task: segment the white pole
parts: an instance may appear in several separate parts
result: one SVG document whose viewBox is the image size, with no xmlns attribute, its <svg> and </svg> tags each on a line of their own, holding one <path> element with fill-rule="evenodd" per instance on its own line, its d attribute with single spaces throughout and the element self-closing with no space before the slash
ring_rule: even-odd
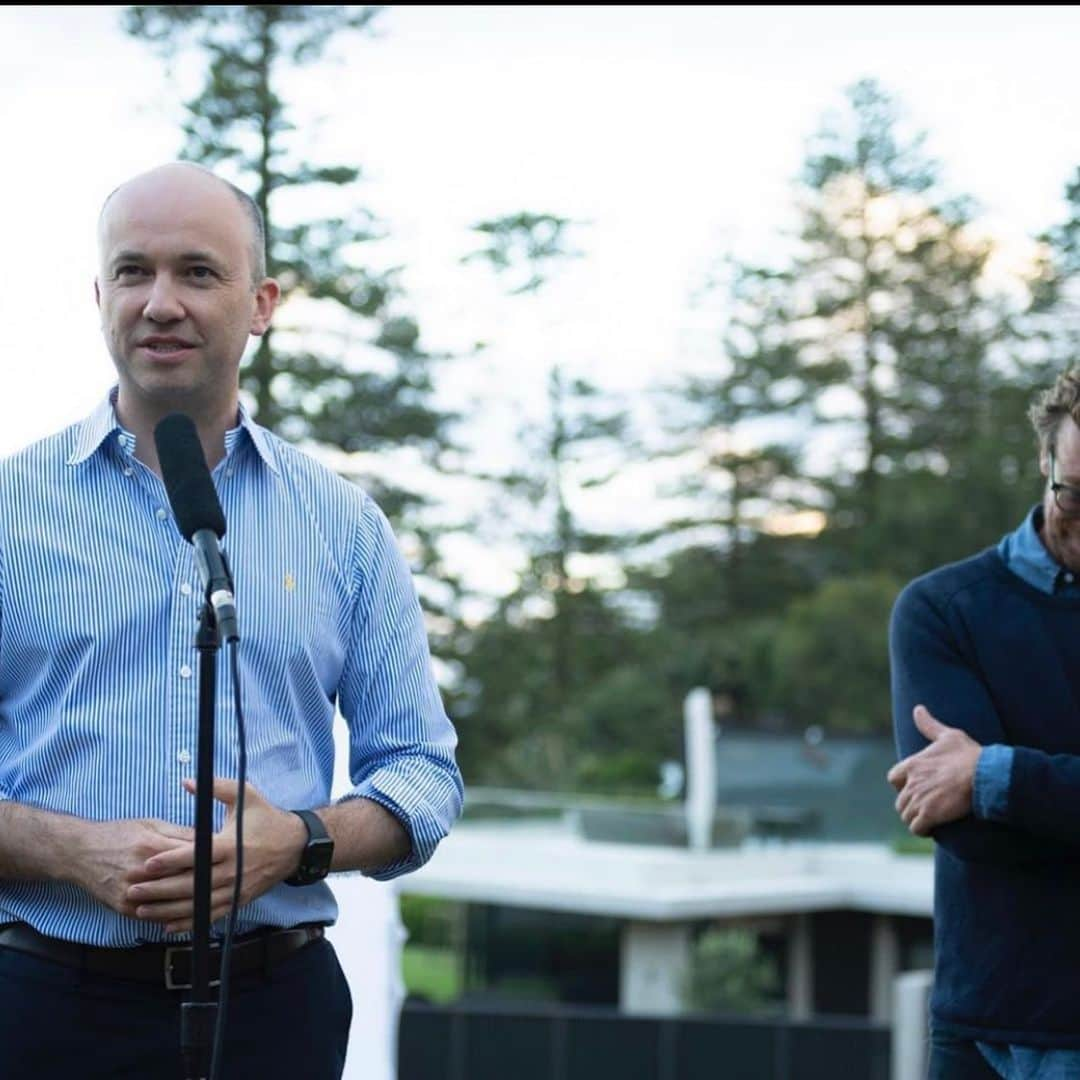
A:
<svg viewBox="0 0 1080 1080">
<path fill-rule="evenodd" d="M 912 971 L 897 976 L 894 983 L 893 1005 L 892 1080 L 924 1080 L 927 1068 L 929 1039 L 928 1022 L 928 1006 L 933 977 L 931 971 Z"/>
<path fill-rule="evenodd" d="M 686 792 L 685 807 L 689 847 L 695 850 L 708 850 L 711 846 L 716 804 L 716 754 L 712 696 L 708 688 L 698 687 L 690 691 L 684 702 L 684 723 L 686 770 Z"/>
</svg>

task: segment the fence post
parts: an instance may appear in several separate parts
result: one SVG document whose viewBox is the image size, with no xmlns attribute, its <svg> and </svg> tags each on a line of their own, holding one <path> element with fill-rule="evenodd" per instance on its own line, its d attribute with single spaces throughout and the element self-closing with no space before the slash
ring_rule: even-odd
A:
<svg viewBox="0 0 1080 1080">
<path fill-rule="evenodd" d="M 928 1006 L 932 983 L 932 971 L 912 971 L 897 976 L 894 983 L 892 1023 L 892 1080 L 924 1080 L 926 1075 L 929 1039 L 928 1022 Z"/>
</svg>

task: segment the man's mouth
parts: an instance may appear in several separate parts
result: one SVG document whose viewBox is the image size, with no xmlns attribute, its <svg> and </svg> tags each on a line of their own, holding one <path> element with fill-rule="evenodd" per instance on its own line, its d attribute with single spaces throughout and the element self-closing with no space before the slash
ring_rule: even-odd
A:
<svg viewBox="0 0 1080 1080">
<path fill-rule="evenodd" d="M 154 357 L 159 358 L 178 356 L 194 348 L 194 344 L 185 339 L 158 337 L 153 337 L 141 340 L 138 347 L 145 351 Z"/>
</svg>

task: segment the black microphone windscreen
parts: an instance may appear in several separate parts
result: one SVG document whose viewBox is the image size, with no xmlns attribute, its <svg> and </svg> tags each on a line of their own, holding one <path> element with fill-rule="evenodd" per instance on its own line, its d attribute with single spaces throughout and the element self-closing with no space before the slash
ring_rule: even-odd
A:
<svg viewBox="0 0 1080 1080">
<path fill-rule="evenodd" d="M 211 529 L 220 540 L 226 532 L 225 518 L 206 461 L 196 428 L 190 417 L 181 413 L 171 413 L 159 422 L 153 432 L 163 479 L 171 506 L 180 532 L 190 542 L 197 530 Z"/>
</svg>

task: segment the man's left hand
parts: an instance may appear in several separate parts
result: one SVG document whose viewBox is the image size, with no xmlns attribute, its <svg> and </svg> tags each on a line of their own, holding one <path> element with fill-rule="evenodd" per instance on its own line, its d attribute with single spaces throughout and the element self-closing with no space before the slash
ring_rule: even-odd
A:
<svg viewBox="0 0 1080 1080">
<path fill-rule="evenodd" d="M 305 825 L 296 815 L 273 806 L 251 785 L 245 785 L 243 878 L 239 904 L 246 905 L 292 874 L 296 869 L 307 835 Z M 194 847 L 193 843 L 154 855 L 145 862 L 145 872 L 151 879 L 132 886 L 128 893 L 129 900 L 137 906 L 136 917 L 164 924 L 168 933 L 191 931 L 194 911 Z M 213 797 L 229 808 L 222 830 L 213 836 L 211 879 L 211 922 L 229 913 L 236 876 L 236 844 L 235 811 L 239 788 L 237 780 L 214 778 Z M 192 795 L 196 791 L 194 780 L 184 780 L 184 786 Z"/>
<path fill-rule="evenodd" d="M 899 793 L 895 806 L 905 824 L 914 835 L 925 836 L 941 825 L 964 817 L 971 813 L 974 775 L 982 747 L 963 731 L 941 723 L 922 704 L 914 708 L 913 716 L 916 727 L 930 741 L 930 745 L 893 766 L 887 775 L 888 781 Z"/>
</svg>

